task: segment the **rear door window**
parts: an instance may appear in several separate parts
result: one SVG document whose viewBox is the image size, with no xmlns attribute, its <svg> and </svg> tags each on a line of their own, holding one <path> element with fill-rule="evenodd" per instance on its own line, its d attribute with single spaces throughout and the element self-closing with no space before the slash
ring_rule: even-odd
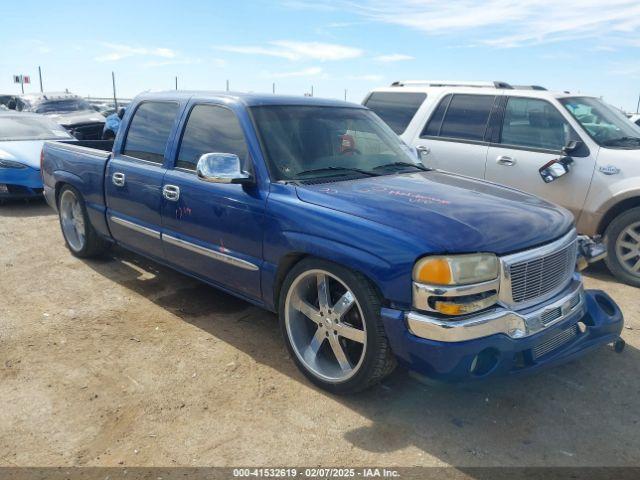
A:
<svg viewBox="0 0 640 480">
<path fill-rule="evenodd" d="M 442 121 L 446 112 L 452 97 L 452 95 L 446 95 L 440 103 L 430 118 L 421 135 L 421 137 L 438 136 L 442 125 Z"/>
<path fill-rule="evenodd" d="M 453 96 L 444 115 L 438 136 L 456 139 L 478 141 L 483 141 L 492 107 L 496 96 L 482 95 L 470 95 L 460 94 Z M 426 127 L 429 129 L 430 125 Z"/>
<path fill-rule="evenodd" d="M 236 115 L 229 109 L 218 106 L 201 104 L 193 107 L 188 118 L 181 142 L 176 167 L 194 170 L 201 155 L 208 153 L 229 153 L 237 155 L 240 159 L 244 169 L 248 169 L 248 149 L 242 129 Z"/>
<path fill-rule="evenodd" d="M 174 102 L 143 102 L 137 109 L 131 121 L 123 149 L 123 154 L 128 156 L 155 163 L 162 164 L 164 160 L 164 155 L 167 144 L 178 110 L 178 104 Z"/>
<path fill-rule="evenodd" d="M 402 134 L 405 130 L 419 108 L 427 97 L 426 93 L 402 92 L 373 92 L 365 102 L 365 106 L 372 110 L 384 121 L 385 121 L 396 134 Z"/>
</svg>

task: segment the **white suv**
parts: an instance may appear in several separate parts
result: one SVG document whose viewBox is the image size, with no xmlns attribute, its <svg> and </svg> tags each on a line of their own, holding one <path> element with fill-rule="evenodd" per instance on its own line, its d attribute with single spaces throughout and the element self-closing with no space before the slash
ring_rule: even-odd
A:
<svg viewBox="0 0 640 480">
<path fill-rule="evenodd" d="M 578 231 L 589 236 L 604 235 L 607 241 L 607 264 L 612 273 L 629 284 L 640 286 L 640 128 L 629 121 L 623 114 L 594 97 L 549 91 L 539 86 L 512 86 L 503 82 L 458 82 L 404 81 L 394 83 L 389 87 L 376 89 L 367 95 L 363 103 L 379 115 L 409 145 L 417 149 L 424 164 L 429 167 L 484 179 L 535 194 L 568 208 L 575 215 Z"/>
</svg>

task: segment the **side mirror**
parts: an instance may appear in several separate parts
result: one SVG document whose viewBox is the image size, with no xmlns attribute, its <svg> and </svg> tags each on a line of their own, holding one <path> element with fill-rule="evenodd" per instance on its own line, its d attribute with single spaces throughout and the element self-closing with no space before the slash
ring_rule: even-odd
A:
<svg viewBox="0 0 640 480">
<path fill-rule="evenodd" d="M 564 155 L 567 156 L 571 155 L 575 151 L 582 146 L 582 142 L 577 140 L 570 140 L 561 150 Z"/>
<path fill-rule="evenodd" d="M 125 108 L 119 108 L 117 112 L 117 116 L 121 121 L 124 116 L 125 112 Z"/>
<path fill-rule="evenodd" d="M 566 156 L 559 159 L 555 159 L 542 166 L 539 170 L 540 175 L 545 183 L 549 183 L 552 182 L 568 173 L 570 170 L 569 166 L 573 161 L 570 157 Z"/>
<path fill-rule="evenodd" d="M 206 153 L 200 157 L 197 164 L 196 171 L 198 178 L 204 181 L 212 183 L 241 184 L 246 184 L 254 182 L 251 175 L 241 169 L 241 161 L 237 155 L 228 153 Z"/>
</svg>

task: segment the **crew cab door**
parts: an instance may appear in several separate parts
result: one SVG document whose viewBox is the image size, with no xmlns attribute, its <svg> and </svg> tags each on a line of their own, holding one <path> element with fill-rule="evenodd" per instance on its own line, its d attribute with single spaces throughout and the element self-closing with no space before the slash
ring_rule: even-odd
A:
<svg viewBox="0 0 640 480">
<path fill-rule="evenodd" d="M 492 108 L 496 99 L 496 95 L 456 94 L 449 94 L 442 98 L 413 144 L 417 149 L 424 164 L 428 167 L 478 178 L 484 178 L 488 143 L 486 139 L 489 129 Z"/>
<path fill-rule="evenodd" d="M 568 174 L 550 183 L 545 183 L 539 175 L 539 169 L 549 161 L 564 156 L 560 150 L 571 140 L 581 140 L 568 121 L 555 105 L 544 99 L 536 98 L 511 96 L 505 98 L 501 108 L 502 112 L 501 128 L 497 131 L 487 155 L 486 179 L 528 192 L 563 206 L 572 211 L 577 218 L 582 210 L 592 178 L 595 166 L 595 160 L 584 143 L 571 155 L 574 161 Z"/>
<path fill-rule="evenodd" d="M 206 153 L 232 153 L 240 158 L 246 171 L 252 172 L 253 168 L 244 131 L 235 112 L 226 106 L 213 103 L 195 102 L 189 104 L 180 126 L 181 138 L 173 154 L 174 161 L 164 177 L 163 188 L 164 194 L 162 211 L 163 223 L 163 242 L 167 261 L 208 281 L 253 298 L 261 298 L 260 273 L 265 199 L 257 185 L 210 183 L 198 178 L 196 168 L 199 157 Z"/>
<path fill-rule="evenodd" d="M 166 171 L 164 164 L 171 131 L 177 119 L 179 104 L 175 102 L 153 101 L 143 101 L 136 108 L 123 141 L 114 150 L 114 155 L 108 162 L 105 174 L 105 189 L 108 225 L 115 240 L 129 248 L 157 258 L 163 258 L 162 242 L 160 237 L 161 225 L 162 182 Z"/>
</svg>

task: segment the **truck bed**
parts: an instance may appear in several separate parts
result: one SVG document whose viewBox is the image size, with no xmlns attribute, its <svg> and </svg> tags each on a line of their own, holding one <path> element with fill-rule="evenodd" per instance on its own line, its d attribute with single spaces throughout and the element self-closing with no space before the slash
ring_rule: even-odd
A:
<svg viewBox="0 0 640 480">
<path fill-rule="evenodd" d="M 106 232 L 107 228 L 104 214 L 106 207 L 104 191 L 104 179 L 107 162 L 110 157 L 113 144 L 113 140 L 84 140 L 76 141 L 70 140 L 68 141 L 55 141 L 45 142 L 43 149 L 43 174 L 45 198 L 52 207 L 57 208 L 55 194 L 55 187 L 56 181 L 64 180 L 78 189 L 84 198 L 88 214 L 95 228 L 102 232 Z"/>
</svg>

